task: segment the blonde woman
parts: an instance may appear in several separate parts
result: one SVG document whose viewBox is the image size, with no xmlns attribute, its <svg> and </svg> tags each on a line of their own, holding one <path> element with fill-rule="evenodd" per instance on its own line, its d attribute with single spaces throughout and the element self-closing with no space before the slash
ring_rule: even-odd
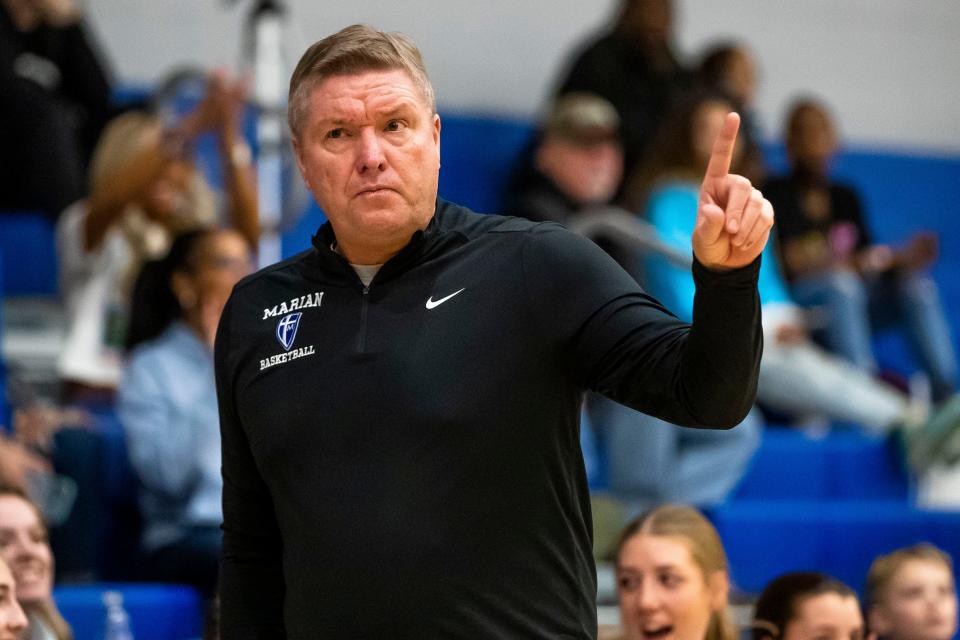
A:
<svg viewBox="0 0 960 640">
<path fill-rule="evenodd" d="M 617 592 L 624 640 L 735 640 L 737 633 L 728 613 L 729 576 L 726 555 L 719 536 L 714 527 L 695 509 L 683 506 L 667 505 L 655 509 L 632 521 L 622 532 L 616 555 Z"/>
<path fill-rule="evenodd" d="M 26 637 L 32 640 L 70 640 L 74 637 L 69 626 L 60 614 L 53 600 L 54 559 L 48 540 L 48 531 L 37 508 L 20 490 L 0 485 L 0 557 L 8 564 L 17 584 L 16 597 L 29 619 L 29 628 Z"/>
<path fill-rule="evenodd" d="M 118 382 L 128 323 L 129 301 L 133 284 L 145 261 L 164 255 L 172 238 L 183 231 L 215 223 L 217 215 L 213 194 L 194 165 L 189 143 L 203 132 L 214 131 L 219 136 L 230 222 L 254 248 L 258 240 L 256 193 L 248 150 L 238 130 L 242 103 L 238 89 L 215 75 L 201 104 L 173 130 L 165 130 L 157 116 L 130 111 L 109 123 L 95 150 L 91 165 L 89 198 L 71 205 L 61 216 L 56 230 L 60 269 L 60 285 L 68 316 L 68 333 L 58 366 L 67 400 L 110 398 Z"/>
</svg>

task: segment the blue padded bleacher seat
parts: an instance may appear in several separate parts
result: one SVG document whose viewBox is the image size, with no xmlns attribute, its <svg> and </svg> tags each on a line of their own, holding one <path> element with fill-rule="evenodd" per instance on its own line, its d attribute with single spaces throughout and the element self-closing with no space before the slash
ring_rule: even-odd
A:
<svg viewBox="0 0 960 640">
<path fill-rule="evenodd" d="M 63 616 L 72 627 L 76 638 L 81 639 L 103 638 L 106 614 L 103 595 L 106 591 L 117 591 L 123 595 L 123 604 L 130 617 L 131 630 L 136 640 L 193 640 L 201 636 L 203 623 L 203 604 L 200 595 L 192 588 L 179 585 L 98 583 L 100 584 L 60 586 L 55 589 L 54 599 Z"/>
<path fill-rule="evenodd" d="M 55 295 L 57 291 L 57 261 L 54 236 L 54 228 L 52 222 L 40 213 L 24 212 L 6 212 L 0 212 L 0 252 L 2 252 L 2 266 L 5 277 L 3 295 L 8 296 L 37 295 Z"/>
<path fill-rule="evenodd" d="M 866 573 L 872 560 L 878 555 L 925 540 L 942 548 L 955 557 L 960 553 L 960 513 L 930 512 L 921 511 L 901 502 L 859 501 L 736 501 L 715 509 L 712 516 L 726 547 L 734 579 L 739 589 L 758 594 L 771 579 L 787 571 L 806 570 L 822 571 L 837 577 L 858 590 L 862 590 Z"/>
<path fill-rule="evenodd" d="M 907 476 L 901 462 L 902 454 L 891 441 L 872 437 L 853 431 L 836 430 L 823 438 L 812 438 L 799 431 L 786 428 L 767 427 L 760 447 L 734 496 L 735 500 L 852 500 L 907 501 L 909 494 Z"/>
</svg>

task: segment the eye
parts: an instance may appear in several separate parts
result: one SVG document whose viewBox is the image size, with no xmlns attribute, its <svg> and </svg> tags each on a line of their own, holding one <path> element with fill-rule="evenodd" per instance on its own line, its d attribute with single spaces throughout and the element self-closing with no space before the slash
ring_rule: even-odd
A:
<svg viewBox="0 0 960 640">
<path fill-rule="evenodd" d="M 344 130 L 341 128 L 336 128 L 327 132 L 326 138 L 331 139 L 338 139 L 344 137 Z"/>
<path fill-rule="evenodd" d="M 676 574 L 672 573 L 665 573 L 660 576 L 660 580 L 663 585 L 668 588 L 675 588 L 681 585 L 683 581 L 682 577 Z"/>
<path fill-rule="evenodd" d="M 393 132 L 400 131 L 405 128 L 405 124 L 400 120 L 393 119 L 389 121 L 386 126 L 384 130 Z"/>
<path fill-rule="evenodd" d="M 639 577 L 627 575 L 621 575 L 618 580 L 618 584 L 620 589 L 625 592 L 631 592 L 637 589 L 639 585 Z"/>
</svg>

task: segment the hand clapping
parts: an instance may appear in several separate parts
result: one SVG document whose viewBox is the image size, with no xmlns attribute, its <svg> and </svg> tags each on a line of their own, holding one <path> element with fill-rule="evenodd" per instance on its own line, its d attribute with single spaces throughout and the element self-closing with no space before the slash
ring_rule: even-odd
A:
<svg viewBox="0 0 960 640">
<path fill-rule="evenodd" d="M 728 270 L 750 265 L 764 249 L 774 221 L 773 206 L 745 177 L 729 174 L 740 121 L 739 114 L 729 113 L 715 142 L 701 188 L 696 224 L 692 239 L 694 255 L 706 267 L 717 270 Z"/>
</svg>

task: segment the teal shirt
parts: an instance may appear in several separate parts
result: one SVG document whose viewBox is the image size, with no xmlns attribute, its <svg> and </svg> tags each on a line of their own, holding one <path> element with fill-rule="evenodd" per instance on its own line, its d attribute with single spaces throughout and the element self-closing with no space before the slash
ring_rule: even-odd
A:
<svg viewBox="0 0 960 640">
<path fill-rule="evenodd" d="M 654 191 L 648 203 L 647 219 L 656 229 L 665 243 L 682 251 L 692 254 L 692 238 L 698 206 L 699 186 L 684 182 L 671 182 Z M 691 271 L 672 264 L 655 255 L 645 257 L 645 270 L 647 288 L 651 294 L 681 319 L 688 322 L 692 321 L 695 287 Z M 777 303 L 793 304 L 781 275 L 773 242 L 768 242 L 763 252 L 758 284 L 758 289 L 762 305 Z"/>
</svg>

